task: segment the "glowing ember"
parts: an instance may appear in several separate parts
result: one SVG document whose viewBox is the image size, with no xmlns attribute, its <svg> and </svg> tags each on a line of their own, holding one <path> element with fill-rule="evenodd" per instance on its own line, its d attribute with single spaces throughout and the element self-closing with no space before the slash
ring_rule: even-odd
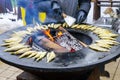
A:
<svg viewBox="0 0 120 80">
<path fill-rule="evenodd" d="M 47 30 L 43 30 L 44 34 L 50 38 L 50 40 L 54 42 L 54 39 L 50 33 L 50 29 L 45 29 Z"/>
<path fill-rule="evenodd" d="M 61 37 L 63 35 L 62 31 L 60 31 L 57 33 L 57 37 Z"/>
</svg>

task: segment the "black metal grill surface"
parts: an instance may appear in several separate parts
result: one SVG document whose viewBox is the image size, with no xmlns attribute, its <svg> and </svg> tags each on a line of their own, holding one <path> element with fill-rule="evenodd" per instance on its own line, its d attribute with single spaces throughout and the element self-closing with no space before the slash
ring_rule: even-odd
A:
<svg viewBox="0 0 120 80">
<path fill-rule="evenodd" d="M 87 70 L 102 64 L 104 64 L 118 57 L 119 57 L 120 53 L 120 45 L 116 46 L 113 46 L 111 50 L 108 52 L 99 52 L 92 50 L 88 48 L 84 48 L 78 51 L 77 51 L 73 54 L 67 53 L 63 55 L 61 55 L 56 58 L 52 62 L 48 63 L 46 62 L 46 58 L 38 62 L 34 61 L 34 59 L 29 59 L 25 58 L 19 59 L 17 55 L 12 55 L 7 52 L 4 52 L 5 47 L 0 47 L 0 59 L 5 62 L 16 67 L 20 68 L 24 70 L 31 71 L 40 72 L 44 71 L 45 72 L 67 72 L 78 71 Z M 89 45 L 90 44 L 94 43 L 94 40 L 98 39 L 97 35 L 96 35 L 91 32 L 87 31 L 83 31 L 72 29 L 67 29 L 73 36 L 80 40 Z M 12 33 L 12 31 L 15 31 L 26 30 L 27 27 L 19 27 L 21 28 L 17 28 L 4 33 L 0 35 L 0 44 L 2 44 L 4 43 L 3 40 L 9 38 Z M 118 42 L 120 42 L 120 37 L 117 38 Z M 28 36 L 23 40 L 26 41 L 28 37 Z"/>
</svg>

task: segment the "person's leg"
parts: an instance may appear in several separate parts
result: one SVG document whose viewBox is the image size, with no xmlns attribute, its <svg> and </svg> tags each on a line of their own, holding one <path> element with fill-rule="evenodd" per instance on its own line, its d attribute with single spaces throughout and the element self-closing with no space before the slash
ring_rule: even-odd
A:
<svg viewBox="0 0 120 80">
<path fill-rule="evenodd" d="M 35 23 L 40 23 L 39 16 L 39 11 L 35 8 L 33 8 L 34 20 L 35 18 Z"/>
<path fill-rule="evenodd" d="M 26 8 L 26 13 L 25 18 L 26 24 L 33 24 L 33 13 L 32 15 L 30 9 Z"/>
<path fill-rule="evenodd" d="M 42 11 L 38 9 L 43 8 L 42 5 L 40 3 L 41 3 L 42 0 L 36 3 L 33 3 L 33 11 L 34 13 L 33 14 L 34 14 L 34 19 L 35 19 L 36 23 L 41 23 L 40 19 L 39 19 L 39 14 Z M 48 6 L 47 4 L 46 6 Z M 40 4 L 40 5 L 39 4 Z M 40 7 L 39 6 L 40 6 Z"/>
<path fill-rule="evenodd" d="M 18 15 L 17 19 L 20 20 L 18 19 L 22 19 L 21 14 L 21 9 L 18 5 Z"/>
</svg>

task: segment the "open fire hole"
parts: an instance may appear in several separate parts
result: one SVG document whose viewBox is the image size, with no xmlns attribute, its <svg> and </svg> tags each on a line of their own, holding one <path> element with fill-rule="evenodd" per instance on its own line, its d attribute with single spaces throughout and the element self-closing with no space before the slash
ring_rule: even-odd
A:
<svg viewBox="0 0 120 80">
<path fill-rule="evenodd" d="M 83 47 L 87 47 L 87 45 L 78 39 L 76 38 L 66 30 L 62 27 L 57 28 L 59 29 L 53 30 L 48 29 L 44 30 L 40 30 L 35 33 L 31 36 L 29 38 L 27 41 L 27 45 L 28 44 L 35 49 L 39 51 L 39 50 L 42 51 L 54 51 L 56 53 L 61 53 L 74 52 L 79 50 L 83 48 Z"/>
</svg>

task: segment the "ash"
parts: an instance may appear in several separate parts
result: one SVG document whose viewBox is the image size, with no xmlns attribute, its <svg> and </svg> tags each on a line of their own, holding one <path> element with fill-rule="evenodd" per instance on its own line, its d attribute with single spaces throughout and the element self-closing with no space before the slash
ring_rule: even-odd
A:
<svg viewBox="0 0 120 80">
<path fill-rule="evenodd" d="M 75 51 L 82 49 L 83 46 L 79 43 L 79 41 L 72 36 L 67 33 L 63 33 L 63 35 L 61 37 L 57 38 L 56 38 L 55 42 L 61 46 L 69 50 L 70 51 L 74 52 Z"/>
</svg>

